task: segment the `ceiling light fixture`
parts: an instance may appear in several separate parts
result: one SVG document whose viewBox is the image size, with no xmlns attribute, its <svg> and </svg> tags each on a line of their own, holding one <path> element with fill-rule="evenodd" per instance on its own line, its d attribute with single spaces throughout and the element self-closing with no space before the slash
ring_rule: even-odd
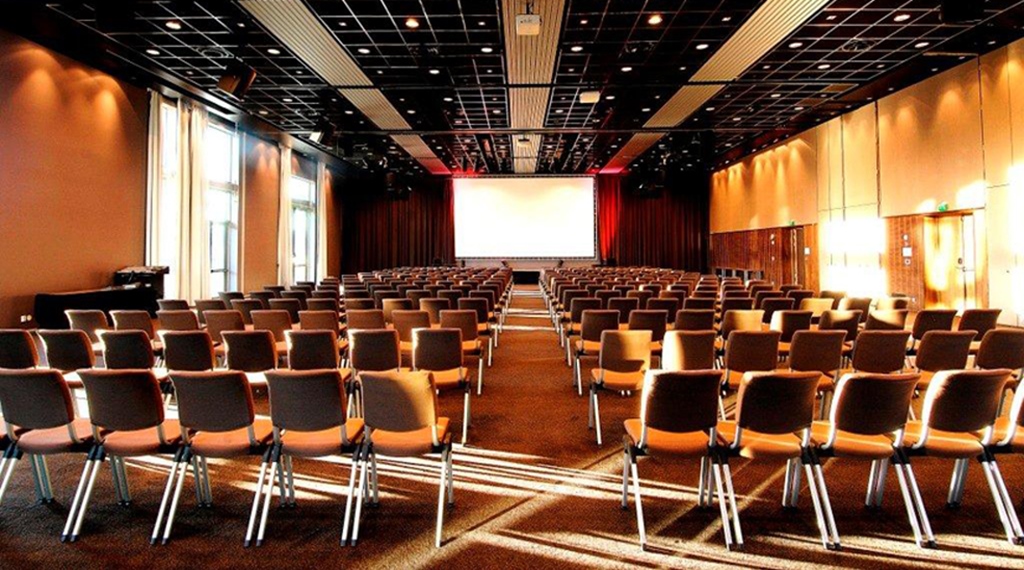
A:
<svg viewBox="0 0 1024 570">
<path fill-rule="evenodd" d="M 788 47 L 791 49 L 797 49 L 803 46 L 803 42 L 798 41 L 795 41 L 790 43 L 789 42 Z"/>
<path fill-rule="evenodd" d="M 695 46 L 695 49 L 700 51 L 705 50 L 709 47 L 709 44 L 705 43 L 700 43 Z"/>
<path fill-rule="evenodd" d="M 781 97 L 781 94 L 779 93 L 773 93 L 769 96 L 772 98 L 777 98 Z"/>
<path fill-rule="evenodd" d="M 407 114 L 412 115 L 416 114 L 416 111 L 413 109 L 409 109 L 408 111 L 407 109 Z"/>
<path fill-rule="evenodd" d="M 271 55 L 280 55 L 281 53 L 280 49 L 274 48 L 267 48 L 267 53 Z"/>
<path fill-rule="evenodd" d="M 610 101 L 615 99 L 615 95 L 606 95 L 605 98 L 606 100 Z"/>
<path fill-rule="evenodd" d="M 445 97 L 442 99 L 446 102 L 453 102 L 453 98 L 451 97 Z"/>
<path fill-rule="evenodd" d="M 264 115 L 264 116 L 268 114 L 269 113 L 265 110 L 259 110 L 257 114 Z"/>
<path fill-rule="evenodd" d="M 487 54 L 493 53 L 493 48 L 488 46 L 486 46 L 481 48 L 481 52 Z"/>
<path fill-rule="evenodd" d="M 641 112 L 646 113 L 650 112 L 651 110 L 651 108 L 647 107 L 645 107 L 641 109 Z"/>
<path fill-rule="evenodd" d="M 825 63 L 817 66 L 817 69 L 822 70 L 826 70 L 832 67 L 830 66 L 832 65 Z"/>
<path fill-rule="evenodd" d="M 169 29 L 177 31 L 182 29 L 182 23 L 176 20 L 169 20 L 165 23 L 165 27 Z"/>
<path fill-rule="evenodd" d="M 154 56 L 161 54 L 158 50 L 150 48 L 145 50 L 147 54 Z"/>
<path fill-rule="evenodd" d="M 895 16 L 894 19 L 895 22 L 903 22 L 909 20 L 911 17 L 911 15 L 906 13 L 902 13 Z"/>
<path fill-rule="evenodd" d="M 412 29 L 416 29 L 420 27 L 420 23 L 417 19 L 410 17 L 405 20 L 405 27 Z"/>
<path fill-rule="evenodd" d="M 284 102 L 289 103 L 293 102 L 293 98 L 287 97 L 285 97 L 281 100 Z"/>
<path fill-rule="evenodd" d="M 627 73 L 632 71 L 634 69 L 630 66 L 623 66 L 621 69 L 622 72 Z"/>
<path fill-rule="evenodd" d="M 715 109 L 717 108 L 713 106 L 709 106 L 704 109 L 709 112 L 716 110 Z"/>
<path fill-rule="evenodd" d="M 798 106 L 794 108 L 794 110 L 799 112 L 804 110 L 804 107 L 800 106 Z"/>
<path fill-rule="evenodd" d="M 354 114 L 355 113 L 351 110 L 345 110 L 344 113 L 346 115 L 350 115 L 350 116 Z"/>
<path fill-rule="evenodd" d="M 438 75 L 440 74 L 440 70 L 436 69 L 430 69 L 428 72 L 429 74 L 434 75 Z"/>
<path fill-rule="evenodd" d="M 929 46 L 930 42 L 926 41 L 922 41 L 914 44 L 915 49 L 921 49 Z"/>
<path fill-rule="evenodd" d="M 663 18 L 661 14 L 652 14 L 648 19 L 648 24 L 653 25 L 658 25 L 663 22 Z"/>
<path fill-rule="evenodd" d="M 579 45 L 575 45 L 570 48 L 570 52 L 571 51 L 575 53 L 581 52 L 583 49 L 583 47 Z"/>
<path fill-rule="evenodd" d="M 358 53 L 363 54 L 365 55 L 370 53 L 370 50 L 367 48 L 358 48 L 357 51 Z"/>
</svg>

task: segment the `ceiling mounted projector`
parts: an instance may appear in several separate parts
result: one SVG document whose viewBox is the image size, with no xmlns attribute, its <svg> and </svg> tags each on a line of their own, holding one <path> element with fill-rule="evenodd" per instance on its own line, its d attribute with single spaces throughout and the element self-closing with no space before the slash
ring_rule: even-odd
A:
<svg viewBox="0 0 1024 570">
<path fill-rule="evenodd" d="M 582 91 L 579 96 L 579 100 L 581 104 L 593 104 L 597 103 L 600 99 L 600 91 Z"/>
<path fill-rule="evenodd" d="M 526 1 L 525 13 L 517 15 L 515 21 L 517 35 L 524 36 L 536 36 L 540 34 L 541 21 L 541 17 L 533 13 L 533 0 Z"/>
</svg>

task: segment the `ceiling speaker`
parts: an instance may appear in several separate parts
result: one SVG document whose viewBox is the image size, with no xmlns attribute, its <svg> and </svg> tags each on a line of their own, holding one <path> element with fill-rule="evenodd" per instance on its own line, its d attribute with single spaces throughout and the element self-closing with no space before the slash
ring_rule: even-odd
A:
<svg viewBox="0 0 1024 570">
<path fill-rule="evenodd" d="M 251 67 L 240 60 L 234 60 L 228 64 L 217 85 L 219 89 L 229 94 L 238 99 L 243 99 L 253 83 L 256 77 L 256 71 Z"/>
<path fill-rule="evenodd" d="M 981 21 L 984 17 L 984 3 L 976 0 L 942 0 L 940 10 L 940 17 L 942 22 L 948 24 L 973 23 Z"/>
</svg>

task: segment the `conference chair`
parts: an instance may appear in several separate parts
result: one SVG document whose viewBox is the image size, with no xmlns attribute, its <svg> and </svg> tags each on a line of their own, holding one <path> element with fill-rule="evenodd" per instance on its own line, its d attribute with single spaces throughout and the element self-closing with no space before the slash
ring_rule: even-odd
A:
<svg viewBox="0 0 1024 570">
<path fill-rule="evenodd" d="M 246 329 L 244 321 L 240 312 L 233 310 L 209 310 L 205 312 L 206 320 L 206 330 L 211 336 L 216 344 L 223 341 L 222 337 L 222 333 L 226 331 L 243 331 Z"/>
<path fill-rule="evenodd" d="M 94 445 L 89 454 L 61 536 L 62 541 L 75 542 L 79 537 L 99 471 L 106 459 L 110 457 L 116 498 L 120 505 L 127 506 L 131 501 L 125 458 L 168 454 L 175 458 L 180 451 L 180 426 L 177 421 L 165 418 L 163 394 L 156 378 L 150 370 L 110 370 L 92 369 L 79 371 L 86 391 L 94 441 Z"/>
<path fill-rule="evenodd" d="M 926 333 L 932 331 L 951 331 L 956 317 L 957 311 L 952 309 L 925 309 L 917 313 L 911 330 L 912 334 L 911 344 L 907 351 L 907 356 L 912 356 L 916 355 L 918 345 Z"/>
<path fill-rule="evenodd" d="M 352 331 L 359 330 L 386 329 L 387 327 L 384 315 L 383 310 L 379 309 L 368 309 L 366 310 L 348 310 L 346 314 L 347 316 L 346 322 L 350 335 Z"/>
<path fill-rule="evenodd" d="M 440 315 L 441 311 L 451 309 L 451 307 L 447 299 L 435 298 L 420 299 L 419 309 L 424 311 L 428 314 L 431 325 L 439 325 L 440 321 Z"/>
<path fill-rule="evenodd" d="M 0 503 L 4 496 L 14 471 L 20 460 L 27 455 L 29 462 L 37 500 L 44 504 L 52 503 L 54 498 L 46 457 L 52 455 L 88 452 L 92 446 L 91 425 L 87 419 L 76 419 L 71 391 L 59 371 L 51 369 L 13 369 L 0 366 L 0 400 L 3 404 L 4 417 L 0 421 L 5 422 L 5 439 L 10 439 L 0 458 Z"/>
<path fill-rule="evenodd" d="M 808 310 L 812 312 L 812 323 L 818 323 L 823 313 L 832 309 L 832 299 L 811 297 L 800 300 L 797 306 L 798 310 Z"/>
<path fill-rule="evenodd" d="M 769 326 L 770 330 L 778 330 L 781 334 L 779 348 L 779 355 L 784 358 L 788 355 L 793 336 L 798 331 L 803 331 L 810 330 L 812 314 L 810 311 L 784 310 L 779 310 L 773 314 Z"/>
<path fill-rule="evenodd" d="M 246 546 L 253 543 L 253 531 L 259 516 L 259 523 L 255 538 L 255 546 L 263 544 L 271 501 L 275 486 L 279 488 L 282 503 L 294 507 L 296 503 L 292 457 L 317 458 L 351 455 L 351 466 L 341 542 L 345 542 L 353 499 L 355 473 L 360 441 L 363 435 L 364 426 L 362 418 L 349 418 L 346 413 L 348 406 L 345 382 L 337 370 L 294 371 L 290 370 L 278 370 L 267 373 L 272 429 L 272 447 L 269 453 L 264 454 L 259 473 L 245 541 Z M 286 480 L 287 485 L 275 484 L 275 478 Z M 361 498 L 356 507 L 361 507 Z"/>
<path fill-rule="evenodd" d="M 662 370 L 671 371 L 683 371 L 706 370 L 714 368 L 715 364 L 715 345 L 716 335 L 713 330 L 700 330 L 694 331 L 673 330 L 665 333 L 662 343 L 662 356 L 659 365 Z"/>
<path fill-rule="evenodd" d="M 349 342 L 350 364 L 353 370 L 357 375 L 365 370 L 374 372 L 399 370 L 401 366 L 399 333 L 395 330 L 387 329 L 362 329 L 350 331 Z"/>
<path fill-rule="evenodd" d="M 755 304 L 755 306 L 764 312 L 762 322 L 767 325 L 771 323 L 773 315 L 779 311 L 786 311 L 793 310 L 795 300 L 782 297 L 767 297 L 762 300 L 760 304 Z"/>
<path fill-rule="evenodd" d="M 455 290 L 446 289 L 438 292 L 437 295 L 439 299 L 443 299 L 448 301 L 450 309 L 448 310 L 454 310 L 458 303 L 458 300 L 462 298 L 462 292 Z"/>
<path fill-rule="evenodd" d="M 114 329 L 119 331 L 130 330 L 135 330 L 142 331 L 152 340 L 156 338 L 153 324 L 153 320 L 148 311 L 142 310 L 111 310 L 110 314 Z"/>
<path fill-rule="evenodd" d="M 919 520 L 915 513 L 917 506 L 908 483 L 910 477 L 908 460 L 896 450 L 902 446 L 907 419 L 907 411 L 919 377 L 915 374 L 848 374 L 838 379 L 827 421 L 814 421 L 811 437 L 814 445 L 815 471 L 822 488 L 827 488 L 821 461 L 836 458 L 870 463 L 865 505 L 870 508 L 881 508 L 885 481 L 890 463 L 894 466 L 916 543 L 920 547 L 924 546 Z M 841 541 L 835 523 L 835 518 L 830 505 L 825 505 L 826 517 L 832 528 L 834 545 L 838 550 Z"/>
<path fill-rule="evenodd" d="M 802 286 L 800 284 L 791 283 L 785 284 L 779 286 L 778 290 L 787 295 L 791 291 L 797 290 L 801 290 Z"/>
<path fill-rule="evenodd" d="M 334 331 L 322 329 L 320 330 L 294 330 L 286 332 L 288 351 L 288 364 L 290 370 L 305 370 L 338 369 L 339 365 L 338 337 Z M 346 378 L 351 375 L 346 371 L 342 371 Z"/>
<path fill-rule="evenodd" d="M 860 332 L 859 325 L 861 321 L 861 312 L 854 310 L 848 311 L 828 310 L 821 314 L 818 324 L 818 330 L 842 330 L 846 332 L 846 342 L 850 351 L 858 337 Z"/>
<path fill-rule="evenodd" d="M 582 311 L 580 326 L 580 336 L 573 344 L 574 361 L 573 372 L 573 382 L 578 394 L 582 397 L 582 374 L 581 359 L 599 355 L 603 331 L 619 330 L 619 321 L 620 315 L 619 311 L 612 309 L 591 310 Z"/>
<path fill-rule="evenodd" d="M 641 549 L 646 548 L 647 538 L 641 496 L 641 485 L 637 462 L 639 458 L 648 456 L 676 461 L 683 459 L 699 460 L 701 468 L 697 504 L 702 507 L 711 505 L 711 482 L 718 484 L 718 496 L 727 543 L 731 541 L 729 521 L 726 516 L 726 498 L 722 490 L 722 472 L 717 451 L 717 412 L 721 371 L 705 370 L 692 371 L 648 371 L 643 382 L 639 417 L 625 420 L 624 429 L 622 508 L 628 508 L 628 491 L 632 480 L 639 538 Z"/>
<path fill-rule="evenodd" d="M 864 330 L 904 330 L 909 311 L 905 309 L 899 310 L 876 310 L 871 311 L 868 316 L 864 326 Z"/>
<path fill-rule="evenodd" d="M 617 310 L 619 313 L 619 324 L 628 324 L 629 315 L 632 311 L 639 310 L 639 298 L 633 298 L 617 297 L 609 300 L 608 307 L 609 310 Z"/>
<path fill-rule="evenodd" d="M 703 298 L 690 296 L 686 299 L 683 305 L 683 309 L 688 310 L 714 310 L 715 308 L 716 301 L 714 297 Z"/>
<path fill-rule="evenodd" d="M 462 444 L 466 445 L 470 423 L 470 405 L 471 383 L 468 376 L 468 370 L 464 365 L 461 333 L 460 329 L 439 329 L 420 328 L 413 331 L 412 365 L 413 371 L 424 371 L 430 373 L 433 385 L 438 394 L 457 390 L 463 392 Z"/>
<path fill-rule="evenodd" d="M 38 367 L 39 359 L 36 345 L 30 333 L 23 329 L 0 329 L 0 369 L 25 369 Z"/>
<path fill-rule="evenodd" d="M 336 352 L 344 357 L 347 351 L 348 345 L 348 341 L 340 337 L 344 331 L 339 322 L 339 316 L 337 312 L 329 310 L 309 310 L 305 311 L 300 311 L 300 326 L 302 330 L 313 331 L 330 331 L 334 333 L 337 340 L 335 344 Z M 293 332 L 294 326 L 291 330 L 286 331 L 286 337 L 289 332 Z"/>
<path fill-rule="evenodd" d="M 265 285 L 262 289 L 270 292 L 274 294 L 274 298 L 281 298 L 281 293 L 287 289 L 284 285 Z"/>
<path fill-rule="evenodd" d="M 933 330 L 925 333 L 918 346 L 917 355 L 914 361 L 914 366 L 921 376 L 918 387 L 919 391 L 927 390 L 929 384 L 935 374 L 941 371 L 957 370 L 966 369 L 969 356 L 970 347 L 975 335 L 974 330 L 962 331 L 939 331 Z"/>
<path fill-rule="evenodd" d="M 377 473 L 377 456 L 408 457 L 420 457 L 426 455 L 440 455 L 440 469 L 437 515 L 434 544 L 438 549 L 442 543 L 442 529 L 446 493 L 448 506 L 454 506 L 453 452 L 448 418 L 438 416 L 435 387 L 430 374 L 423 372 L 369 372 L 361 375 L 360 382 L 365 404 L 365 437 L 358 460 L 359 482 L 355 484 L 355 498 L 350 494 L 350 501 L 355 503 L 350 544 L 355 545 L 358 540 L 364 494 L 368 494 L 370 505 L 379 505 L 379 495 Z M 343 528 L 343 541 L 348 527 L 348 517 Z"/>
<path fill-rule="evenodd" d="M 195 309 L 201 325 L 207 324 L 206 317 L 206 313 L 209 311 L 223 311 L 228 309 L 228 306 L 220 299 L 201 299 L 195 301 Z"/>
<path fill-rule="evenodd" d="M 715 311 L 712 309 L 682 309 L 676 312 L 672 330 L 689 331 L 703 331 L 715 329 Z"/>
<path fill-rule="evenodd" d="M 275 292 L 263 290 L 265 291 L 253 291 L 248 294 L 248 298 L 257 300 L 261 302 L 261 309 L 270 309 L 269 301 L 274 298 L 276 298 Z"/>
<path fill-rule="evenodd" d="M 478 334 L 487 339 L 487 366 L 490 367 L 493 362 L 493 351 L 495 347 L 495 339 L 492 333 L 489 317 L 488 307 L 486 299 L 465 297 L 458 300 L 458 310 L 471 310 L 476 312 L 478 321 Z"/>
<path fill-rule="evenodd" d="M 234 459 L 267 454 L 272 437 L 272 426 L 269 420 L 256 418 L 251 388 L 244 374 L 237 371 L 219 371 L 215 372 L 175 372 L 171 376 L 178 402 L 178 414 L 183 448 L 172 464 L 151 537 L 151 545 L 160 540 L 164 545 L 169 541 L 186 473 L 191 464 L 199 498 L 198 507 L 212 507 L 213 501 L 207 458 Z"/>
<path fill-rule="evenodd" d="M 221 292 L 217 295 L 219 299 L 223 302 L 225 306 L 231 308 L 233 300 L 237 300 L 244 299 L 245 297 L 244 293 L 240 292 L 232 291 L 227 292 Z"/>
<path fill-rule="evenodd" d="M 385 323 L 389 324 L 393 324 L 393 313 L 396 311 L 404 311 L 413 310 L 417 308 L 416 304 L 411 300 L 407 298 L 396 298 L 392 299 L 382 299 L 382 307 Z"/>
<path fill-rule="evenodd" d="M 991 370 L 960 370 L 940 372 L 933 377 L 925 395 L 921 420 L 908 420 L 901 450 L 907 457 L 934 457 L 954 460 L 954 470 L 947 501 L 950 507 L 959 507 L 965 487 L 964 482 L 970 460 L 975 458 L 981 465 L 1007 539 L 1012 544 L 1019 544 L 1024 536 L 1011 499 L 990 448 L 993 442 L 994 429 L 1002 396 L 1011 373 L 1008 369 Z M 917 512 L 927 545 L 935 545 L 935 538 L 913 474 L 909 478 L 917 505 Z"/>
<path fill-rule="evenodd" d="M 270 310 L 281 311 L 285 311 L 289 315 L 291 324 L 299 323 L 299 312 L 306 309 L 302 302 L 298 299 L 294 298 L 276 298 L 269 301 Z"/>
<path fill-rule="evenodd" d="M 92 349 L 97 356 L 101 355 L 102 351 L 102 347 L 99 337 L 100 332 L 111 328 L 110 324 L 105 313 L 98 310 L 75 310 L 69 309 L 64 312 L 70 324 L 70 329 L 84 331 L 92 344 Z"/>
<path fill-rule="evenodd" d="M 190 308 L 187 301 L 180 299 L 158 299 L 157 301 L 158 307 L 160 311 L 189 310 Z"/>
<path fill-rule="evenodd" d="M 666 330 L 666 326 L 667 317 L 663 311 L 651 310 L 635 310 L 630 313 L 627 326 L 627 330 L 647 330 L 652 332 L 652 337 L 650 349 L 653 357 L 657 357 L 660 362 L 662 347 L 662 343 Z"/>
<path fill-rule="evenodd" d="M 649 330 L 631 331 L 604 330 L 601 334 L 601 341 L 598 359 L 598 368 L 592 370 L 591 375 L 588 420 L 588 427 L 595 430 L 597 445 L 603 445 L 598 396 L 599 390 L 610 390 L 622 393 L 629 393 L 641 389 L 646 371 L 650 368 L 652 334 Z"/>
<path fill-rule="evenodd" d="M 648 301 L 656 295 L 651 290 L 632 290 L 626 293 L 626 298 L 634 298 L 638 299 L 638 309 L 645 309 Z"/>
<path fill-rule="evenodd" d="M 186 309 L 184 310 L 163 310 L 157 311 L 157 317 L 160 331 L 191 331 L 200 330 L 200 325 L 196 312 Z"/>
<path fill-rule="evenodd" d="M 78 374 L 78 370 L 93 368 L 96 363 L 96 354 L 93 349 L 93 344 L 85 333 L 79 330 L 39 330 L 38 334 L 42 341 L 44 349 L 44 353 L 48 367 L 60 371 L 66 381 L 72 389 L 82 388 L 81 380 Z"/>
<path fill-rule="evenodd" d="M 906 345 L 910 337 L 910 331 L 882 330 L 862 331 L 858 336 L 852 351 L 851 368 L 841 370 L 839 375 L 853 372 L 860 373 L 889 374 L 901 373 L 905 365 L 905 355 Z"/>
<path fill-rule="evenodd" d="M 818 296 L 820 298 L 827 298 L 832 299 L 833 303 L 831 308 L 834 310 L 839 310 L 839 305 L 842 299 L 846 298 L 846 291 L 826 290 L 821 290 Z"/>
<path fill-rule="evenodd" d="M 971 354 L 976 354 L 980 346 L 980 341 L 987 332 L 996 329 L 1001 309 L 966 309 L 961 316 L 957 328 L 960 331 L 972 330 L 976 332 L 976 340 L 972 343 Z"/>
<path fill-rule="evenodd" d="M 251 386 L 266 386 L 265 372 L 276 369 L 279 357 L 273 335 L 269 330 L 253 330 L 251 331 L 226 331 L 223 335 L 225 347 L 225 364 L 228 369 L 245 372 Z"/>
<path fill-rule="evenodd" d="M 104 366 L 108 369 L 150 369 L 154 367 L 155 361 L 151 340 L 145 332 L 140 330 L 101 331 L 100 336 L 103 353 Z"/>
<path fill-rule="evenodd" d="M 731 334 L 735 331 L 761 331 L 763 322 L 763 310 L 730 310 L 723 314 L 723 319 L 718 330 L 720 338 L 716 346 L 720 354 L 724 349 L 726 344 Z"/>
<path fill-rule="evenodd" d="M 440 327 L 457 329 L 461 331 L 463 358 L 476 359 L 477 363 L 477 396 L 481 395 L 484 377 L 483 372 L 484 365 L 483 346 L 480 340 L 476 311 L 464 310 L 442 310 L 440 316 Z"/>
<path fill-rule="evenodd" d="M 427 311 L 419 310 L 402 310 L 393 312 L 394 326 L 394 330 L 398 332 L 400 342 L 399 346 L 404 361 L 410 361 L 412 357 L 414 336 L 414 330 L 424 328 L 428 329 L 431 328 L 430 316 Z"/>
<path fill-rule="evenodd" d="M 723 387 L 723 395 L 736 392 L 742 382 L 743 375 L 749 372 L 769 372 L 775 370 L 779 363 L 778 350 L 778 344 L 781 333 L 777 331 L 745 330 L 737 330 L 730 334 L 725 346 L 722 368 L 725 372 Z M 720 412 L 724 420 L 727 415 L 723 402 Z"/>
<path fill-rule="evenodd" d="M 338 299 L 328 298 L 312 298 L 307 300 L 307 311 L 332 311 L 336 313 L 340 313 L 340 305 Z M 340 314 L 339 316 L 339 322 L 340 320 Z"/>
<path fill-rule="evenodd" d="M 213 370 L 216 366 L 216 354 L 213 341 L 208 332 L 199 330 L 193 331 L 164 331 L 161 336 L 164 347 L 164 360 L 163 365 L 168 372 L 183 371 L 204 371 Z"/>
<path fill-rule="evenodd" d="M 375 304 L 372 299 L 364 298 L 351 298 L 347 297 L 345 303 L 345 308 L 346 312 L 358 310 L 371 310 L 375 309 Z"/>
<path fill-rule="evenodd" d="M 722 300 L 719 306 L 719 320 L 721 320 L 721 316 L 730 311 L 736 310 L 747 311 L 754 309 L 754 299 L 747 297 L 732 297 L 722 299 Z"/>
<path fill-rule="evenodd" d="M 263 305 L 263 301 L 256 299 L 246 299 L 231 299 L 230 304 L 231 308 L 240 312 L 243 318 L 243 322 L 247 325 L 252 325 L 252 312 L 260 310 L 266 310 Z"/>
<path fill-rule="evenodd" d="M 311 293 L 303 289 L 294 289 L 283 291 L 279 294 L 282 300 L 293 300 L 298 301 L 299 306 L 299 310 L 306 310 L 306 302 Z M 273 303 L 270 308 L 274 308 Z"/>
<path fill-rule="evenodd" d="M 981 369 L 997 369 L 1004 368 L 1013 371 L 1011 380 L 1008 381 L 1008 388 L 1017 391 L 1024 367 L 1024 330 L 1005 328 L 992 329 L 985 334 L 980 343 L 974 362 L 975 366 Z"/>
<path fill-rule="evenodd" d="M 833 393 L 835 382 L 842 367 L 845 332 L 837 330 L 800 330 L 793 333 L 784 367 L 793 372 L 806 372 L 815 371 L 820 372 L 818 394 L 821 399 L 821 416 L 827 409 L 827 397 Z"/>
<path fill-rule="evenodd" d="M 909 310 L 910 301 L 909 298 L 903 297 L 886 297 L 875 300 L 875 309 L 879 311 L 890 311 Z"/>
<path fill-rule="evenodd" d="M 794 307 L 798 308 L 804 299 L 814 298 L 814 291 L 803 289 L 793 289 L 786 291 L 784 289 L 785 296 L 794 300 Z"/>
<path fill-rule="evenodd" d="M 730 549 L 743 547 L 743 535 L 729 468 L 729 459 L 740 457 L 755 461 L 783 461 L 786 465 L 782 502 L 783 507 L 795 507 L 800 489 L 798 474 L 802 465 L 806 474 L 822 543 L 828 549 L 836 548 L 837 538 L 834 522 L 825 520 L 825 513 L 831 513 L 827 490 L 816 474 L 817 467 L 811 453 L 811 427 L 813 422 L 816 392 L 820 374 L 816 372 L 769 372 L 765 373 L 745 373 L 738 385 L 735 421 L 721 420 L 717 425 L 718 442 L 724 448 L 720 461 L 725 490 L 728 496 L 728 512 L 723 508 L 723 517 L 730 522 L 725 528 L 730 529 L 736 541 L 730 542 L 730 530 L 725 532 L 727 545 Z M 733 342 L 740 335 L 758 334 L 738 331 L 733 337 Z M 717 490 L 723 492 L 720 483 Z"/>
</svg>

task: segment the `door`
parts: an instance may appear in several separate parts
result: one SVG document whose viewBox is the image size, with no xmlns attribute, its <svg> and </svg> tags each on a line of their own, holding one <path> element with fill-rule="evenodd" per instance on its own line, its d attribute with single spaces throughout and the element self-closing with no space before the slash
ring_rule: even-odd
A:
<svg viewBox="0 0 1024 570">
<path fill-rule="evenodd" d="M 925 220 L 925 308 L 953 308 L 959 310 L 987 306 L 987 294 L 984 281 L 985 244 L 984 211 L 968 211 L 948 215 L 928 216 Z"/>
</svg>

